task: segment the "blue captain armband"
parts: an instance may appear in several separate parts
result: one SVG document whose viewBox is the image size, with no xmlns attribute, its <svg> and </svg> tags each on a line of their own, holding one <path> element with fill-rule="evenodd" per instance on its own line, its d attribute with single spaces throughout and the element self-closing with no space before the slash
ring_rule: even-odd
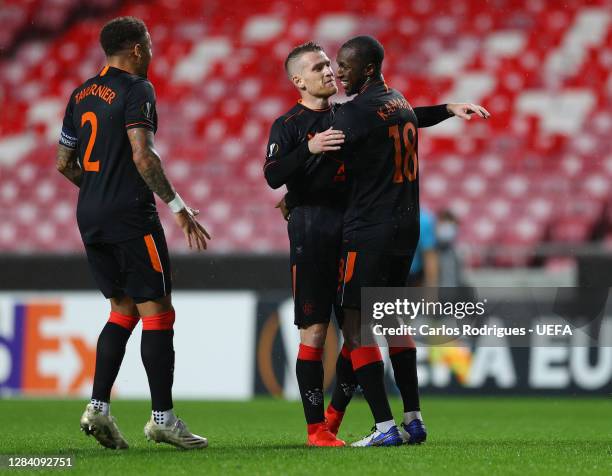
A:
<svg viewBox="0 0 612 476">
<path fill-rule="evenodd" d="M 76 149 L 77 145 L 77 138 L 73 137 L 71 133 L 68 133 L 64 130 L 62 130 L 59 142 L 59 144 L 71 149 Z"/>
</svg>

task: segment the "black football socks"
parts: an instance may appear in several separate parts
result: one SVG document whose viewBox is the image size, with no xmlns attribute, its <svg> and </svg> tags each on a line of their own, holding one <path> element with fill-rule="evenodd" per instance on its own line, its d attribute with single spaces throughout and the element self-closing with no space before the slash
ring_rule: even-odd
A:
<svg viewBox="0 0 612 476">
<path fill-rule="evenodd" d="M 370 408 L 378 429 L 385 432 L 394 424 L 391 410 L 386 393 L 384 382 L 384 366 L 379 347 L 359 347 L 351 352 L 351 358 L 356 377 Z M 383 424 L 381 429 L 378 424 Z"/>
<path fill-rule="evenodd" d="M 297 379 L 307 424 L 310 425 L 320 424 L 324 421 L 323 394 L 324 371 L 322 360 L 323 348 L 317 348 L 300 344 L 296 365 L 296 375 Z"/>
<path fill-rule="evenodd" d="M 99 402 L 110 402 L 110 396 L 112 388 L 118 373 L 125 353 L 126 345 L 133 329 L 138 322 L 138 318 L 131 316 L 125 316 L 115 312 L 111 312 L 109 320 L 104 327 L 99 336 L 97 344 L 95 370 L 92 395 L 92 400 L 96 400 L 96 405 Z"/>
<path fill-rule="evenodd" d="M 336 364 L 336 384 L 333 391 L 330 406 L 337 412 L 344 413 L 352 398 L 358 384 L 353 368 L 349 349 L 344 345 L 338 357 Z"/>
</svg>

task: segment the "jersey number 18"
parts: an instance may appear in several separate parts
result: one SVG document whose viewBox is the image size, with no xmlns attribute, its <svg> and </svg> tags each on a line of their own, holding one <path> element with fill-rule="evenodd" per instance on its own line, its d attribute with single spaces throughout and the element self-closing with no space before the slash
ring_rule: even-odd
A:
<svg viewBox="0 0 612 476">
<path fill-rule="evenodd" d="M 412 123 L 408 122 L 402 125 L 389 126 L 389 137 L 394 138 L 395 156 L 395 169 L 393 179 L 394 183 L 400 183 L 404 182 L 404 176 L 411 182 L 416 180 L 418 172 L 418 160 L 417 153 L 415 149 L 416 135 L 416 129 Z M 403 126 L 402 134 L 400 136 L 400 126 Z M 402 156 L 402 149 L 406 151 Z"/>
</svg>

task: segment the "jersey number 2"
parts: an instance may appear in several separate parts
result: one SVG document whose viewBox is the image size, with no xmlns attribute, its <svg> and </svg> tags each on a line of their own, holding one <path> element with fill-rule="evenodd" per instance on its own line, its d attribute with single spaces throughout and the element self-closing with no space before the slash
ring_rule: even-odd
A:
<svg viewBox="0 0 612 476">
<path fill-rule="evenodd" d="M 395 169 L 393 179 L 393 183 L 402 183 L 405 175 L 409 182 L 416 180 L 418 172 L 418 159 L 415 147 L 416 139 L 416 130 L 413 124 L 408 122 L 404 124 L 402 133 L 400 136 L 400 125 L 389 126 L 389 137 L 394 138 L 395 156 Z M 407 152 L 402 157 L 402 147 Z M 412 168 L 410 165 L 412 162 Z"/>
<path fill-rule="evenodd" d="M 91 135 L 89 140 L 87 146 L 83 160 L 83 167 L 84 171 L 95 172 L 99 172 L 100 166 L 99 161 L 90 161 L 91 155 L 93 149 L 97 134 L 97 130 L 98 126 L 97 116 L 92 112 L 85 112 L 81 118 L 81 127 L 83 127 L 88 121 L 91 125 Z"/>
</svg>

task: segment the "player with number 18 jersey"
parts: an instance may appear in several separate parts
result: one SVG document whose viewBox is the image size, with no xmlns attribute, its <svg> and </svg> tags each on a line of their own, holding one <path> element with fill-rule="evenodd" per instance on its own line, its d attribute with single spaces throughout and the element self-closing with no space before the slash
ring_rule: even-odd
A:
<svg viewBox="0 0 612 476">
<path fill-rule="evenodd" d="M 402 286 L 405 281 L 419 237 L 418 140 L 418 124 L 415 112 L 403 96 L 380 80 L 366 84 L 355 98 L 340 108 L 335 118 L 334 127 L 344 131 L 346 138 L 342 152 L 347 172 L 349 192 L 348 204 L 344 215 L 342 263 L 343 281 L 339 290 L 340 305 L 360 310 L 361 288 L 371 286 Z"/>
</svg>

